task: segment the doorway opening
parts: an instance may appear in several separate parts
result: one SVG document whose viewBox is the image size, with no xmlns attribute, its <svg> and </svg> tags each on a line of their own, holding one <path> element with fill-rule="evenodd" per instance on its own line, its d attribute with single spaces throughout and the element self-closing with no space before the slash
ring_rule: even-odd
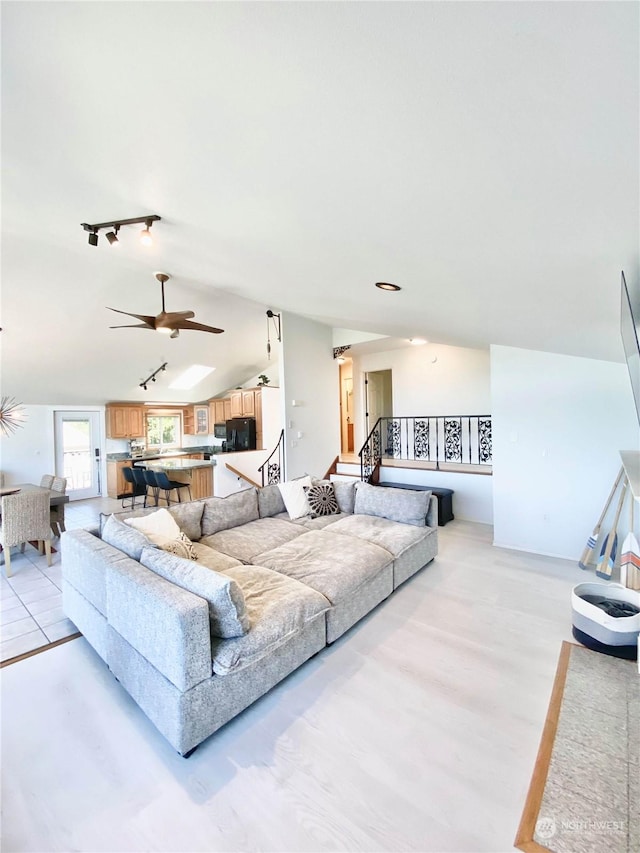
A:
<svg viewBox="0 0 640 853">
<path fill-rule="evenodd" d="M 380 417 L 393 417 L 393 402 L 392 369 L 385 370 L 373 371 L 365 373 L 365 405 L 366 435 L 367 437 Z"/>
<path fill-rule="evenodd" d="M 101 492 L 100 472 L 101 468 L 100 437 L 100 413 L 96 411 L 55 411 L 54 416 L 54 423 L 56 474 L 67 479 L 67 493 L 71 501 L 100 496 Z"/>
<path fill-rule="evenodd" d="M 354 422 L 353 374 L 352 359 L 348 358 L 340 365 L 339 377 L 340 381 L 340 413 L 341 435 L 341 454 L 355 453 Z"/>
</svg>

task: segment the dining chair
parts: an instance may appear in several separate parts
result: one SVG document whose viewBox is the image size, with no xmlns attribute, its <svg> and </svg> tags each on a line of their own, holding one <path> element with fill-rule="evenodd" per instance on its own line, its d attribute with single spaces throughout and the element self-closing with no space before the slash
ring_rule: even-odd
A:
<svg viewBox="0 0 640 853">
<path fill-rule="evenodd" d="M 191 501 L 191 494 L 190 485 L 187 483 L 170 480 L 165 472 L 159 471 L 155 473 L 156 483 L 159 489 L 165 492 L 165 499 L 168 505 L 171 503 L 170 496 L 171 491 L 177 491 L 177 502 L 181 502 L 180 489 L 187 488 L 189 492 L 189 498 Z"/>
<path fill-rule="evenodd" d="M 11 577 L 11 564 L 10 550 L 12 546 L 21 545 L 23 551 L 25 542 L 38 541 L 38 549 L 41 554 L 43 544 L 47 557 L 47 564 L 51 567 L 51 536 L 49 512 L 50 506 L 50 497 L 46 492 L 21 491 L 14 494 L 2 496 L 1 501 L 2 517 L 0 521 L 0 542 L 2 546 L 5 559 L 5 571 L 7 577 Z"/>
<path fill-rule="evenodd" d="M 50 524 L 54 537 L 60 536 L 66 529 L 65 524 L 65 505 L 61 503 L 50 508 Z M 66 493 L 67 478 L 59 477 L 53 477 L 52 485 L 49 487 L 52 491 Z"/>
<path fill-rule="evenodd" d="M 134 469 L 125 465 L 122 469 L 122 474 L 125 481 L 131 485 L 131 493 L 123 493 L 121 502 L 124 509 L 126 500 L 131 500 L 131 509 L 135 509 L 135 503 L 136 497 L 146 497 L 147 493 L 146 484 L 143 476 L 142 482 L 138 483 L 135 478 Z"/>
<path fill-rule="evenodd" d="M 54 475 L 47 475 L 42 476 L 40 484 L 41 487 L 49 489 L 52 489 L 52 485 L 54 480 Z"/>
</svg>

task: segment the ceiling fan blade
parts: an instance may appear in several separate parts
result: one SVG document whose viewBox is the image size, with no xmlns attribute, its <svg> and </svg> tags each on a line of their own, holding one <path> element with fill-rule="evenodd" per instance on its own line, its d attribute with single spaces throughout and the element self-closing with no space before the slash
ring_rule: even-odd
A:
<svg viewBox="0 0 640 853">
<path fill-rule="evenodd" d="M 155 328 L 155 323 L 156 317 L 151 315 L 142 315 L 134 313 L 123 311 L 119 309 L 114 309 L 107 306 L 109 310 L 129 316 L 134 317 L 149 325 L 151 329 Z"/>
<path fill-rule="evenodd" d="M 155 329 L 147 323 L 142 323 L 140 324 L 123 325 L 117 326 L 110 326 L 109 328 L 115 329 L 116 328 L 143 328 L 153 330 Z"/>
<path fill-rule="evenodd" d="M 172 324 L 174 329 L 193 330 L 204 331 L 217 334 L 225 332 L 224 330 L 188 320 L 181 320 Z"/>
<path fill-rule="evenodd" d="M 166 320 L 166 324 L 172 324 L 176 321 L 193 318 L 195 315 L 195 311 L 180 311 L 178 312 L 166 312 L 162 318 L 164 323 Z"/>
</svg>

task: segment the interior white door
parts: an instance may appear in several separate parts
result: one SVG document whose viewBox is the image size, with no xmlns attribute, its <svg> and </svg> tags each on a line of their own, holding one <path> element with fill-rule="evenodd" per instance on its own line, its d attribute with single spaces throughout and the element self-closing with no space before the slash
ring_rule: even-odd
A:
<svg viewBox="0 0 640 853">
<path fill-rule="evenodd" d="M 67 492 L 71 501 L 99 496 L 101 492 L 100 474 L 101 466 L 100 435 L 100 413 L 91 411 L 55 411 L 54 416 L 56 475 L 67 478 Z"/>
<path fill-rule="evenodd" d="M 366 403 L 367 435 L 371 431 L 380 417 L 392 417 L 392 370 L 387 370 L 367 372 L 366 377 Z"/>
</svg>

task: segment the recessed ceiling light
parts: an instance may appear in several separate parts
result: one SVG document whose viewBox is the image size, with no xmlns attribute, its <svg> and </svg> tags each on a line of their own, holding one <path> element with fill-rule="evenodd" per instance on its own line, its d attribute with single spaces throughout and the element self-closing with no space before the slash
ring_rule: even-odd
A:
<svg viewBox="0 0 640 853">
<path fill-rule="evenodd" d="M 384 282 L 377 282 L 375 285 L 377 288 L 388 291 L 400 291 L 401 287 L 395 284 Z"/>
<path fill-rule="evenodd" d="M 418 346 L 419 345 L 423 345 L 427 343 L 426 339 L 420 338 L 410 338 L 408 339 L 410 344 Z"/>
<path fill-rule="evenodd" d="M 187 390 L 193 388 L 212 372 L 216 368 L 202 365 L 193 365 L 173 381 L 168 387 L 175 389 Z"/>
</svg>

